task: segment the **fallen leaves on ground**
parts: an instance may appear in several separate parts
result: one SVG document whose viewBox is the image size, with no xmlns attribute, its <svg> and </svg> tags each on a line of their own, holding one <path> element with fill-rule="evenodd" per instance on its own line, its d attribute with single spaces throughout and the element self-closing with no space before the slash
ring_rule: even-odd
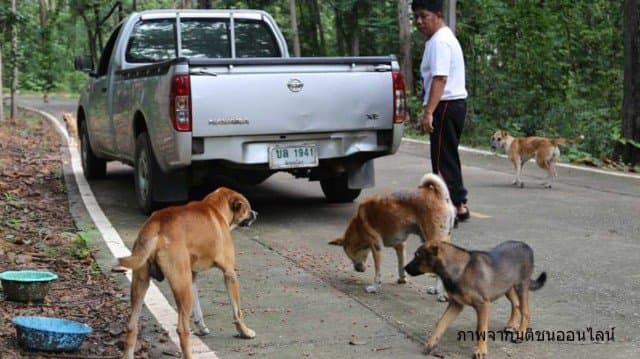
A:
<svg viewBox="0 0 640 359">
<path fill-rule="evenodd" d="M 43 353 L 27 353 L 17 346 L 16 332 L 11 320 L 14 316 L 23 315 L 50 316 L 78 321 L 90 325 L 93 329 L 77 352 L 66 354 L 71 358 L 119 358 L 129 312 L 128 291 L 121 288 L 99 269 L 89 251 L 78 235 L 83 230 L 76 228 L 70 214 L 63 172 L 59 137 L 51 124 L 27 113 L 20 113 L 19 120 L 15 123 L 4 122 L 0 127 L 0 272 L 8 270 L 44 270 L 54 272 L 59 276 L 59 280 L 52 283 L 50 290 L 43 303 L 20 303 L 8 301 L 0 295 L 0 358 L 44 358 L 52 355 Z M 139 351 L 135 357 L 150 358 L 150 343 L 167 343 L 167 335 L 142 317 L 140 325 L 149 329 L 139 340 Z"/>
</svg>

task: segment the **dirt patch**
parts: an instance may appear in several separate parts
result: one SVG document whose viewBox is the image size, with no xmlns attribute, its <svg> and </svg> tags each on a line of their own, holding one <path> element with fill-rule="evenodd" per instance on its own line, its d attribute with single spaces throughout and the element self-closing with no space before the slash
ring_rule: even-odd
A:
<svg viewBox="0 0 640 359">
<path fill-rule="evenodd" d="M 27 269 L 52 271 L 60 277 L 53 285 L 43 303 L 18 303 L 5 300 L 4 295 L 0 296 L 0 358 L 46 358 L 50 357 L 79 358 L 120 358 L 123 336 L 129 311 L 128 290 L 123 289 L 100 271 L 87 245 L 98 234 L 91 228 L 76 228 L 70 214 L 62 166 L 62 155 L 60 149 L 60 139 L 52 124 L 38 116 L 21 112 L 17 123 L 4 122 L 0 126 L 0 271 Z M 86 338 L 78 351 L 65 354 L 36 353 L 23 351 L 17 344 L 16 334 L 11 318 L 18 315 L 30 315 L 56 317 L 78 321 L 90 325 L 94 331 Z M 141 319 L 141 327 L 146 328 L 145 335 L 139 338 L 139 350 L 136 354 L 137 359 L 162 356 L 163 346 L 169 339 L 165 332 L 158 326 Z"/>
</svg>

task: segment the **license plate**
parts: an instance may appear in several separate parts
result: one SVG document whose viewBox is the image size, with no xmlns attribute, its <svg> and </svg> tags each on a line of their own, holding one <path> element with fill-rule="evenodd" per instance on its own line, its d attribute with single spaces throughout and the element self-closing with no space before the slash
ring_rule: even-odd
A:
<svg viewBox="0 0 640 359">
<path fill-rule="evenodd" d="M 315 144 L 303 144 L 301 145 L 277 145 L 269 147 L 269 165 L 270 169 L 283 169 L 290 168 L 313 167 L 318 166 L 318 158 Z"/>
</svg>

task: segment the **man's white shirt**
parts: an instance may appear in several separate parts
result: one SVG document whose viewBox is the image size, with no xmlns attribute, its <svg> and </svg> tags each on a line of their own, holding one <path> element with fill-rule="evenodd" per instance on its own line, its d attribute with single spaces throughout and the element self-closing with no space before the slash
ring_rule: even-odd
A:
<svg viewBox="0 0 640 359">
<path fill-rule="evenodd" d="M 423 101 L 423 105 L 427 104 L 433 76 L 446 76 L 447 79 L 441 100 L 450 100 L 467 99 L 467 94 L 465 80 L 465 68 L 463 55 L 461 47 L 455 36 L 449 27 L 443 26 L 426 41 L 421 66 L 421 71 L 425 93 Z"/>
</svg>

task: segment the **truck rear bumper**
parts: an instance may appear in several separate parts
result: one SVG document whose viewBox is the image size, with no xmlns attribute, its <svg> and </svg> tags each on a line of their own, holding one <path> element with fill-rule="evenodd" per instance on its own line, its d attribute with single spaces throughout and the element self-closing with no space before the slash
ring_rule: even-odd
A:
<svg viewBox="0 0 640 359">
<path fill-rule="evenodd" d="M 199 139 L 194 139 L 194 143 L 202 141 L 201 153 L 192 154 L 192 162 L 214 160 L 226 160 L 237 164 L 256 165 L 269 163 L 269 146 L 280 145 L 315 144 L 319 160 L 347 157 L 361 152 L 380 153 L 380 156 L 393 153 L 398 149 L 402 134 L 402 125 L 395 125 L 393 130 L 384 131 L 366 130 L 362 131 L 304 134 L 268 136 L 244 136 L 222 137 L 210 137 Z"/>
</svg>

